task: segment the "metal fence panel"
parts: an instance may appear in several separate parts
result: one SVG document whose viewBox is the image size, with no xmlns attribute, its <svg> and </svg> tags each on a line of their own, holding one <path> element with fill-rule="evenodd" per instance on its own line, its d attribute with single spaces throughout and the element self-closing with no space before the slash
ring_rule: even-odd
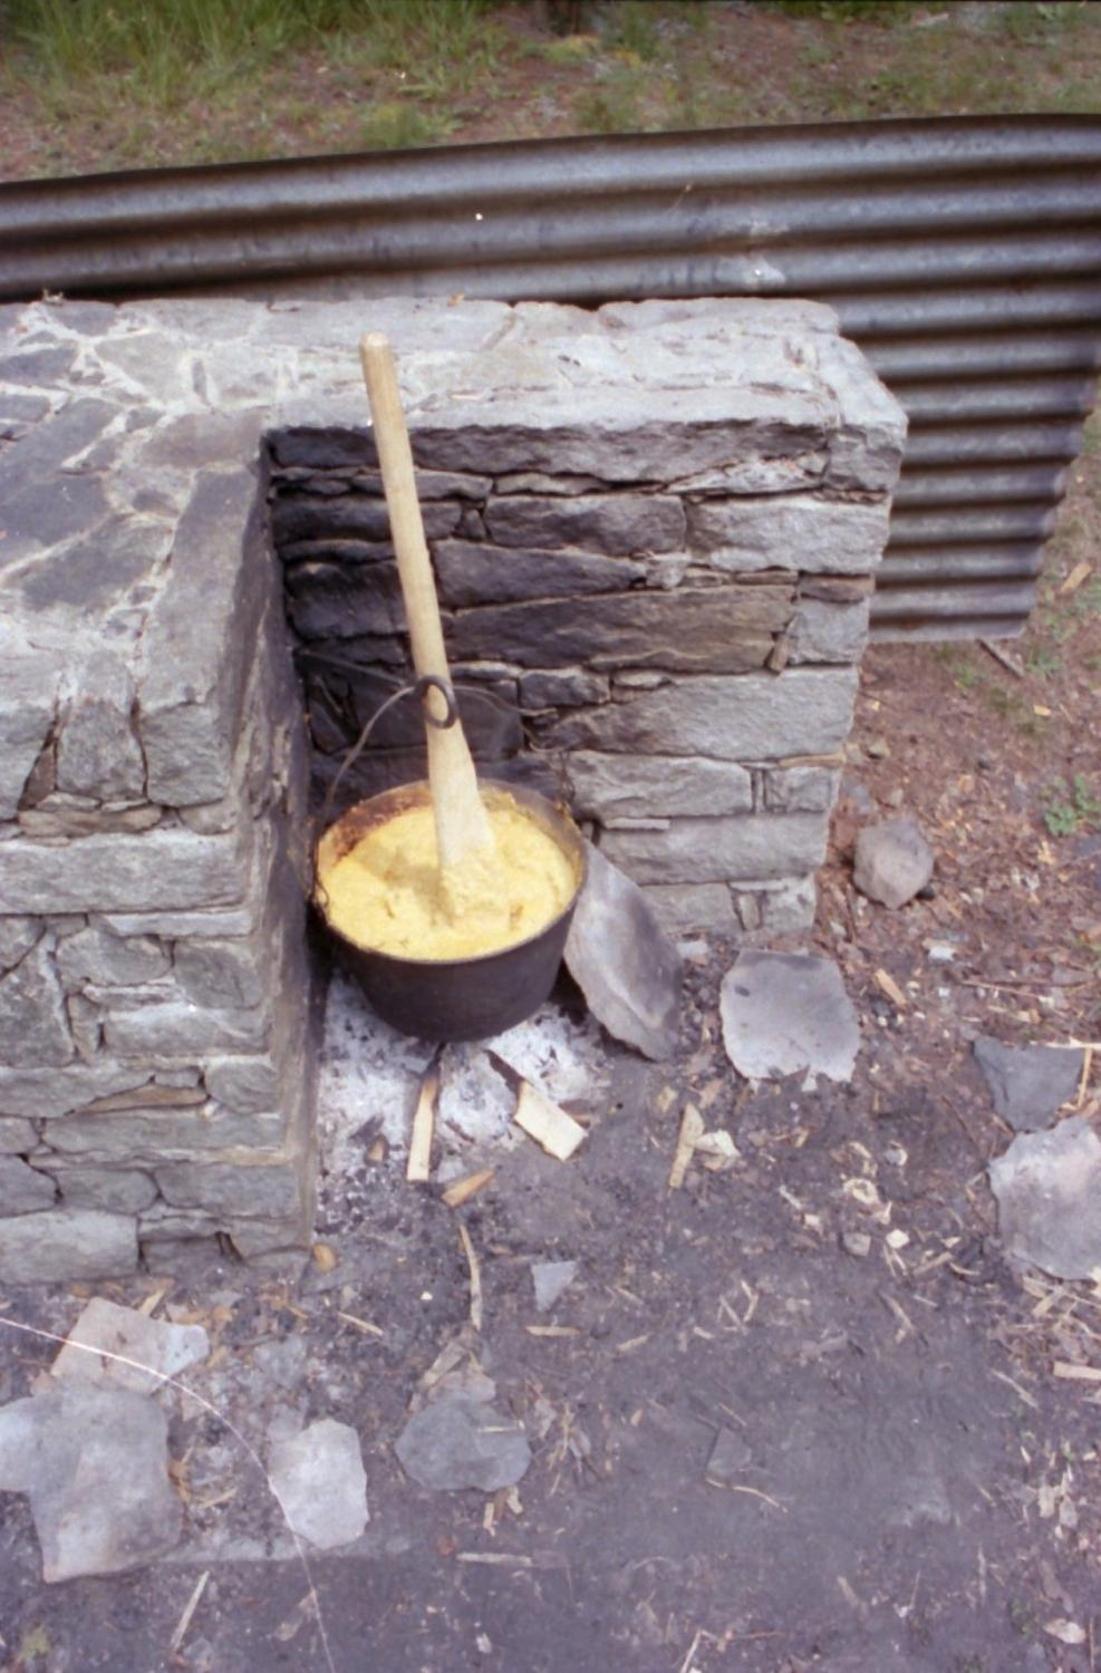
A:
<svg viewBox="0 0 1101 1673">
<path fill-rule="evenodd" d="M 47 290 L 80 296 L 132 296 L 201 289 L 240 292 L 314 288 L 346 295 L 439 294 L 594 303 L 613 298 L 708 295 L 803 296 L 829 302 L 911 416 L 911 436 L 872 617 L 878 637 L 963 636 L 1020 631 L 1032 605 L 1041 555 L 1093 400 L 1101 353 L 1101 119 L 1041 116 L 863 123 L 563 140 L 106 175 L 0 185 L 0 298 L 27 298 Z"/>
</svg>

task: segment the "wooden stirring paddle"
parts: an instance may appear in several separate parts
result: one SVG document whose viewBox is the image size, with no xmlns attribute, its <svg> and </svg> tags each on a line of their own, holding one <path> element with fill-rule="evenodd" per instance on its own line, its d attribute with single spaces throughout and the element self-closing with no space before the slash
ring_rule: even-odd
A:
<svg viewBox="0 0 1101 1673">
<path fill-rule="evenodd" d="M 391 347 L 384 333 L 368 333 L 361 339 L 360 354 L 369 401 L 417 676 L 433 676 L 451 686 L 438 603 L 415 484 L 412 456 Z M 495 859 L 495 842 L 486 809 L 479 792 L 474 766 L 460 720 L 445 729 L 426 722 L 429 784 L 432 796 L 440 867 L 445 879 L 480 851 L 483 863 Z M 430 713 L 436 720 L 445 720 L 448 708 L 440 693 L 432 688 L 425 699 Z"/>
</svg>

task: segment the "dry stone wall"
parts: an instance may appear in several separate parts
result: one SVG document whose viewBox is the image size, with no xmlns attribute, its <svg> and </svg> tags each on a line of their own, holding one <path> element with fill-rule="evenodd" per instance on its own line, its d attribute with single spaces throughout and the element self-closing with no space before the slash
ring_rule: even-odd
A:
<svg viewBox="0 0 1101 1673">
<path fill-rule="evenodd" d="M 523 419 L 514 392 L 470 388 L 478 422 L 437 424 L 430 405 L 414 416 L 413 453 L 461 710 L 482 771 L 565 791 L 608 855 L 648 888 L 670 926 L 743 932 L 809 925 L 856 681 L 903 440 L 902 416 L 822 308 L 681 302 L 605 307 L 592 316 L 547 306 L 515 310 L 513 373 L 534 383 Z M 409 674 L 400 594 L 371 436 L 302 431 L 273 437 L 272 517 L 323 785 L 376 705 Z M 371 749 L 343 783 L 341 803 L 423 772 L 419 716 L 411 706 L 384 718 Z"/>
<path fill-rule="evenodd" d="M 465 721 L 482 762 L 501 774 L 567 786 L 607 853 L 640 879 L 671 923 L 729 928 L 781 928 L 808 921 L 903 433 L 902 415 L 821 306 L 724 302 L 569 308 L 481 303 L 202 301 L 108 305 L 54 302 L 0 311 L 0 1282 L 117 1274 L 213 1240 L 262 1260 L 307 1242 L 313 1206 L 317 978 L 306 944 L 308 719 L 322 787 L 363 719 L 407 669 L 399 593 L 354 346 L 363 329 L 384 329 L 395 340 Z M 377 784 L 418 770 L 419 716 L 397 708 L 386 719 L 364 781 Z M 307 702 L 292 672 L 286 614 Z"/>
</svg>

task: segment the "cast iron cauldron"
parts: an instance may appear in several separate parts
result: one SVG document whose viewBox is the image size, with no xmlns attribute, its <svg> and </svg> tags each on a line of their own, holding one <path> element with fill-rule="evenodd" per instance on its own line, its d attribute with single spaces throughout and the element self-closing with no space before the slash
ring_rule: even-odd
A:
<svg viewBox="0 0 1101 1673">
<path fill-rule="evenodd" d="M 496 952 L 456 960 L 417 960 L 365 949 L 349 941 L 328 920 L 323 887 L 316 885 L 314 903 L 331 938 L 337 958 L 358 983 L 374 1009 L 391 1025 L 408 1035 L 440 1041 L 480 1039 L 498 1034 L 526 1019 L 547 999 L 555 982 L 576 903 L 586 876 L 584 841 L 565 808 L 525 787 L 489 780 L 478 781 L 487 805 L 511 799 L 558 842 L 573 864 L 576 886 L 568 908 L 536 935 Z M 320 836 L 314 870 L 337 863 L 370 829 L 401 813 L 431 800 L 427 781 L 397 787 L 353 805 Z"/>
</svg>

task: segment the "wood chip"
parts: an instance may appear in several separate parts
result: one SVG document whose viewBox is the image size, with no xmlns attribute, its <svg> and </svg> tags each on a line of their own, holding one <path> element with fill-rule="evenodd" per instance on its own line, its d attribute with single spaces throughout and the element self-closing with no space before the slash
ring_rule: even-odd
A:
<svg viewBox="0 0 1101 1673">
<path fill-rule="evenodd" d="M 582 1333 L 578 1327 L 551 1324 L 544 1325 L 536 1324 L 524 1325 L 525 1332 L 536 1337 L 554 1338 L 577 1336 Z"/>
<path fill-rule="evenodd" d="M 1075 566 L 1058 589 L 1060 595 L 1073 593 L 1088 579 L 1092 572 L 1092 567 L 1087 561 L 1081 560 Z"/>
<path fill-rule="evenodd" d="M 682 1116 L 675 1153 L 668 1180 L 668 1189 L 678 1189 L 682 1187 L 698 1141 L 704 1133 L 704 1124 L 702 1116 L 694 1104 L 687 1104 Z"/>
<path fill-rule="evenodd" d="M 1101 1383 L 1101 1368 L 1069 1362 L 1055 1361 L 1053 1365 L 1053 1375 L 1059 1379 L 1080 1381 L 1094 1383 Z"/>
<path fill-rule="evenodd" d="M 437 1098 L 440 1086 L 440 1076 L 438 1062 L 434 1062 L 423 1077 L 414 1114 L 406 1173 L 407 1181 L 423 1183 L 429 1180 Z"/>
<path fill-rule="evenodd" d="M 471 1198 L 494 1178 L 495 1170 L 490 1168 L 481 1170 L 456 1181 L 442 1192 L 442 1200 L 445 1205 L 454 1208 L 460 1206 Z"/>
<path fill-rule="evenodd" d="M 312 1259 L 319 1272 L 328 1273 L 333 1271 L 339 1262 L 335 1251 L 327 1244 L 319 1242 L 312 1245 L 311 1253 Z"/>
<path fill-rule="evenodd" d="M 167 1285 L 157 1289 L 143 1299 L 136 1310 L 147 1317 L 152 1317 L 167 1293 Z"/>
<path fill-rule="evenodd" d="M 532 1557 L 526 1555 L 502 1553 L 458 1552 L 455 1560 L 462 1563 L 496 1566 L 509 1566 L 529 1569 L 534 1566 Z"/>
<path fill-rule="evenodd" d="M 908 1008 L 908 999 L 899 986 L 886 970 L 879 968 L 874 972 L 874 981 L 879 988 L 897 1009 L 902 1010 Z"/>
<path fill-rule="evenodd" d="M 571 1116 L 536 1090 L 528 1081 L 522 1080 L 519 1087 L 517 1103 L 513 1118 L 517 1125 L 557 1160 L 566 1161 L 571 1157 L 586 1136 L 584 1128 Z"/>
<path fill-rule="evenodd" d="M 170 1641 L 170 1651 L 174 1656 L 180 1651 L 193 1617 L 210 1577 L 210 1570 L 206 1570 L 201 1575 L 190 1596 Z"/>
<path fill-rule="evenodd" d="M 481 1332 L 483 1323 L 483 1297 L 480 1264 L 466 1225 L 460 1220 L 458 1229 L 461 1243 L 468 1263 L 470 1298 L 470 1324 L 476 1332 Z"/>
<path fill-rule="evenodd" d="M 335 1315 L 344 1322 L 358 1329 L 363 1333 L 382 1338 L 385 1334 L 384 1330 L 373 1323 L 345 1311 L 337 1310 Z"/>
</svg>

